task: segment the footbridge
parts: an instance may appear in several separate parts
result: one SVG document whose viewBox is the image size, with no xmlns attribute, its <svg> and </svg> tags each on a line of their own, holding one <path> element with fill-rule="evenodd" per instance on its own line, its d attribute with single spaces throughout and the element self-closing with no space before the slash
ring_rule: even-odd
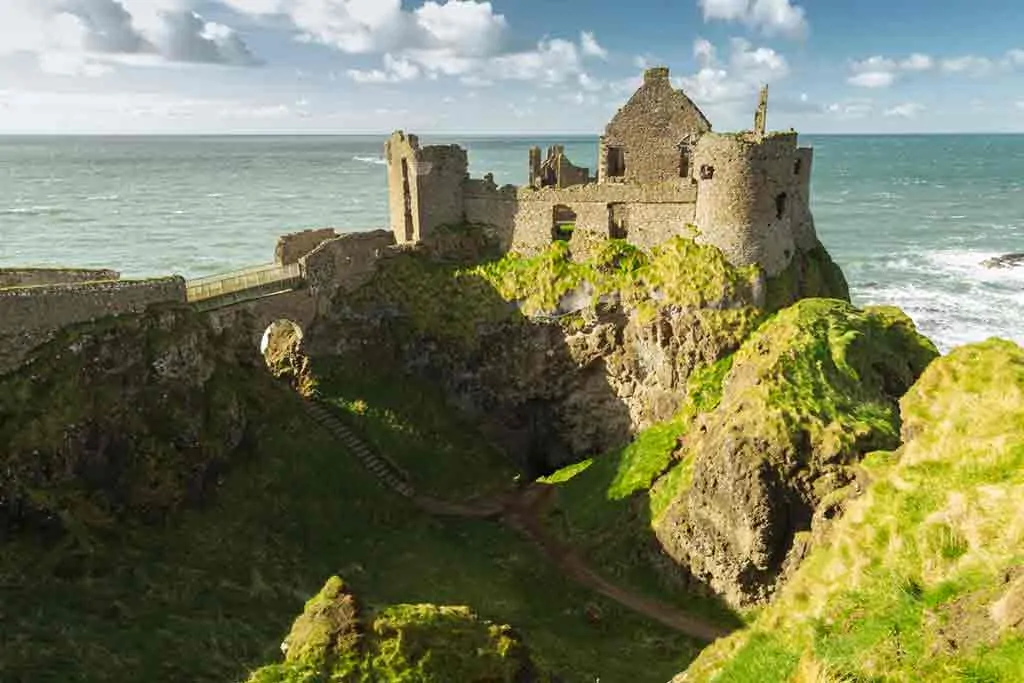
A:
<svg viewBox="0 0 1024 683">
<path fill-rule="evenodd" d="M 305 287 L 306 281 L 300 262 L 288 265 L 268 264 L 186 281 L 186 300 L 199 310 L 207 311 L 290 292 Z"/>
</svg>

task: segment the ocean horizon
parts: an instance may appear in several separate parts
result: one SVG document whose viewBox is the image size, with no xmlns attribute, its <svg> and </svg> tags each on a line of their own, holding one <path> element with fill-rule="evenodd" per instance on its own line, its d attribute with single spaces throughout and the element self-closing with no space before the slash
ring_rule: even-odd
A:
<svg viewBox="0 0 1024 683">
<path fill-rule="evenodd" d="M 271 261 L 278 235 L 311 227 L 333 227 L 343 233 L 387 227 L 386 183 L 382 146 L 387 134 L 280 134 L 240 133 L 183 135 L 0 135 L 0 267 L 28 266 L 110 267 L 130 278 L 176 273 L 193 278 Z M 891 304 L 903 308 L 942 349 L 998 335 L 1024 344 L 1024 269 L 991 270 L 980 266 L 983 260 L 1006 253 L 1024 251 L 1024 133 L 931 133 L 899 135 L 801 134 L 801 143 L 815 148 L 811 203 L 820 238 L 847 275 L 856 305 Z M 564 143 L 573 162 L 595 168 L 598 134 L 418 133 L 424 144 L 461 142 L 468 150 L 472 175 L 493 173 L 498 184 L 526 181 L 528 147 Z"/>
</svg>

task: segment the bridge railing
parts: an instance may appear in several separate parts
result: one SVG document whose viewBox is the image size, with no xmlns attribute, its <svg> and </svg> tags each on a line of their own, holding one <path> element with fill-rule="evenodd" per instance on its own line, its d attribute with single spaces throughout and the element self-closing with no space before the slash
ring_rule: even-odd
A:
<svg viewBox="0 0 1024 683">
<path fill-rule="evenodd" d="M 290 284 L 301 280 L 303 276 L 300 263 L 282 265 L 271 264 L 186 281 L 187 300 L 191 302 L 201 301 L 250 289 L 266 287 L 275 283 Z"/>
</svg>

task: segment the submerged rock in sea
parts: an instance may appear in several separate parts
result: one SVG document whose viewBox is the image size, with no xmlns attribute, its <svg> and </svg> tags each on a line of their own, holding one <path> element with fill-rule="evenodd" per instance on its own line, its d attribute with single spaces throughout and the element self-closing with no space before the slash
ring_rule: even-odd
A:
<svg viewBox="0 0 1024 683">
<path fill-rule="evenodd" d="M 1018 267 L 1024 266 L 1024 253 L 1010 253 L 985 260 L 981 264 L 983 267 L 995 269 Z"/>
<path fill-rule="evenodd" d="M 261 668 L 250 675 L 249 683 L 280 683 L 299 680 L 366 681 L 458 681 L 468 683 L 538 683 L 549 680 L 537 671 L 526 647 L 510 627 L 481 620 L 466 607 L 429 605 L 396 605 L 377 610 L 364 610 L 340 577 L 331 577 L 321 591 L 306 603 L 303 614 L 298 617 L 282 646 L 286 662 Z"/>
</svg>

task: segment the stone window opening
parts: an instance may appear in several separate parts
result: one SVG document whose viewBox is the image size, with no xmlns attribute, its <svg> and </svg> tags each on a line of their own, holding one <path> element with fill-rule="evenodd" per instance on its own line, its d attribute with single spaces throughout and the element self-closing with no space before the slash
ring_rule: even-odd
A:
<svg viewBox="0 0 1024 683">
<path fill-rule="evenodd" d="M 794 166 L 794 175 L 799 176 L 802 170 L 802 159 L 796 159 Z"/>
<path fill-rule="evenodd" d="M 700 176 L 702 180 L 709 180 L 713 179 L 715 170 L 713 166 L 705 164 L 701 166 L 700 171 Z"/>
<path fill-rule="evenodd" d="M 569 241 L 575 231 L 577 216 L 575 212 L 567 206 L 563 205 L 556 205 L 553 207 L 552 228 L 552 241 Z"/>
<path fill-rule="evenodd" d="M 778 195 L 775 200 L 776 212 L 777 219 L 782 219 L 785 213 L 787 204 L 787 193 L 783 192 Z"/>
<path fill-rule="evenodd" d="M 607 173 L 609 177 L 623 177 L 625 174 L 625 157 L 624 150 L 620 147 L 616 147 L 612 146 L 607 148 L 606 155 L 606 163 Z"/>
<path fill-rule="evenodd" d="M 626 205 L 622 203 L 611 203 L 607 205 L 609 222 L 608 233 L 610 239 L 627 239 L 628 235 L 628 230 L 626 212 Z"/>
<path fill-rule="evenodd" d="M 682 178 L 687 178 L 690 173 L 690 160 L 688 151 L 685 147 L 680 149 L 679 164 L 679 176 Z"/>
<path fill-rule="evenodd" d="M 412 205 L 410 184 L 408 160 L 403 158 L 401 164 L 403 190 L 404 210 L 404 223 L 405 237 L 406 241 L 412 241 L 414 236 L 414 231 L 412 211 Z"/>
</svg>

